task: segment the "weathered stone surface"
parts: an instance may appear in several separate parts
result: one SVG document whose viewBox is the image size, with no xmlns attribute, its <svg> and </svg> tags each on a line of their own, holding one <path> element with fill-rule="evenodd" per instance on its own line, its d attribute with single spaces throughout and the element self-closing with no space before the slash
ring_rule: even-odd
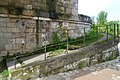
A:
<svg viewBox="0 0 120 80">
<path fill-rule="evenodd" d="M 32 33 L 33 32 L 33 28 L 28 28 L 27 27 L 26 32 Z"/>
<path fill-rule="evenodd" d="M 11 36 L 12 38 L 12 34 L 10 33 L 3 33 L 4 37 L 10 38 Z"/>
<path fill-rule="evenodd" d="M 16 33 L 21 31 L 17 28 L 12 28 L 12 32 Z"/>
<path fill-rule="evenodd" d="M 5 45 L 5 49 L 8 50 L 12 50 L 12 45 L 8 44 L 10 45 Z"/>
<path fill-rule="evenodd" d="M 1 51 L 0 54 L 0 56 L 6 56 L 7 55 L 7 51 Z"/>
<path fill-rule="evenodd" d="M 0 26 L 2 27 L 6 27 L 6 22 L 2 21 L 1 23 L 0 21 Z"/>
<path fill-rule="evenodd" d="M 4 33 L 0 32 L 0 38 L 3 37 L 3 34 Z"/>
<path fill-rule="evenodd" d="M 96 64 L 95 62 L 94 64 L 94 60 L 98 60 L 99 58 L 100 57 L 95 57 L 92 59 L 90 58 L 94 55 L 103 51 L 104 50 L 109 49 L 107 48 L 111 47 L 111 45 L 104 43 L 106 44 L 102 45 L 103 46 L 106 48 L 98 48 L 97 51 L 91 52 L 87 49 L 89 48 L 91 50 L 95 50 L 94 48 L 95 46 L 87 47 L 86 48 L 79 51 L 78 49 L 76 52 L 61 56 L 53 58 L 48 59 L 45 61 L 37 61 L 33 63 L 26 65 L 25 65 L 21 68 L 19 69 L 27 69 L 28 71 L 29 72 L 24 71 L 22 72 L 26 73 L 31 76 L 36 76 L 36 72 L 38 72 L 37 75 L 38 73 L 40 77 L 52 74 L 54 74 L 65 71 L 69 70 L 74 69 L 77 67 L 77 69 L 79 65 L 80 66 L 81 61 L 83 61 L 85 62 L 81 64 L 82 66 L 80 68 L 91 65 Z M 87 72 L 91 71 L 95 71 L 99 69 L 92 67 L 94 68 L 92 68 Z M 106 65 L 112 68 L 114 68 L 113 65 L 109 64 L 111 65 Z M 87 68 L 83 70 L 85 71 L 86 74 L 88 69 L 89 68 Z M 14 74 L 17 71 L 13 71 Z M 28 45 L 28 47 L 31 46 L 33 45 Z M 96 46 L 97 47 L 96 48 L 101 46 L 101 44 L 100 46 Z M 109 52 L 111 49 L 108 50 L 108 51 Z M 86 59 L 86 55 L 88 55 L 87 57 Z M 71 72 L 68 74 L 72 74 Z M 103 56 L 105 55 L 100 54 Z M 19 74 L 21 72 L 20 70 Z M 66 78 L 66 77 L 67 76 L 63 77 Z M 57 78 L 56 80 L 58 80 Z M 102 61 L 102 58 L 101 59 Z M 40 71 L 37 71 L 38 70 Z"/>
</svg>

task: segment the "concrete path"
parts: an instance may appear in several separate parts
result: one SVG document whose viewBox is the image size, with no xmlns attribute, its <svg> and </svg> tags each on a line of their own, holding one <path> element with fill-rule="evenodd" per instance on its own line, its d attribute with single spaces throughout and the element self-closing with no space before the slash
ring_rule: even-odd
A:
<svg viewBox="0 0 120 80">
<path fill-rule="evenodd" d="M 99 42 L 107 39 L 107 34 L 103 33 L 102 33 L 104 36 L 95 42 Z M 110 37 L 110 35 L 108 35 L 108 40 Z"/>
<path fill-rule="evenodd" d="M 100 38 L 100 39 L 95 42 L 91 43 L 93 44 L 106 40 L 107 40 L 107 34 L 103 33 L 100 33 L 104 35 L 104 36 Z M 108 35 L 108 40 L 110 37 L 110 35 Z"/>
<path fill-rule="evenodd" d="M 17 60 L 11 61 L 7 63 L 8 69 L 9 70 L 11 70 L 19 67 L 23 65 L 26 65 L 32 63 L 36 61 L 40 61 L 45 60 L 45 54 L 39 55 L 41 54 L 37 55 L 39 54 L 32 56 L 30 56 L 19 60 L 23 61 L 23 64 L 22 65 L 19 63 L 16 64 Z M 48 54 L 50 53 L 46 53 L 46 56 L 50 55 Z"/>
</svg>

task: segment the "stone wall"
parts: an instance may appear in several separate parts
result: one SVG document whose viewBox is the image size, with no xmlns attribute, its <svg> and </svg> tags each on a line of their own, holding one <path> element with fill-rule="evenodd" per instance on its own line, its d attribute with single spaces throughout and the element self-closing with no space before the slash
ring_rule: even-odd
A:
<svg viewBox="0 0 120 80">
<path fill-rule="evenodd" d="M 11 56 L 15 54 L 14 53 L 20 52 L 24 52 L 34 48 L 36 45 L 36 28 L 35 30 L 36 25 L 36 21 L 31 19 L 27 19 L 15 18 L 6 18 L 0 17 L 0 56 L 4 56 L 9 55 Z"/>
<path fill-rule="evenodd" d="M 12 17 L 9 16 L 5 17 L 0 17 L 0 43 L 0 57 L 8 55 L 12 56 L 15 53 L 19 52 L 23 53 L 27 51 L 33 50 L 37 47 L 41 47 L 42 46 L 46 44 L 44 43 L 50 44 L 52 41 L 52 37 L 54 32 L 57 32 L 61 39 L 62 39 L 61 41 L 66 39 L 66 28 L 62 23 L 64 22 L 54 21 L 46 21 L 46 22 L 42 20 L 38 21 L 38 25 L 36 21 L 37 20 L 32 19 L 32 17 L 30 18 L 16 17 L 18 16 Z M 90 28 L 90 26 L 91 25 L 87 24 L 81 23 L 81 26 L 77 26 L 78 25 L 75 23 L 68 23 L 67 30 L 68 28 L 68 37 L 75 38 L 79 37 L 84 35 L 84 27 L 89 26 L 87 29 L 86 27 L 86 32 L 88 32 Z M 72 26 L 75 25 L 77 25 L 76 26 Z"/>
<path fill-rule="evenodd" d="M 20 12 L 22 11 L 22 15 L 30 16 L 34 16 L 47 17 L 47 18 L 50 17 L 49 11 L 51 11 L 52 14 L 55 10 L 55 12 L 60 14 L 61 15 L 57 17 L 59 18 L 64 19 L 66 18 L 69 19 L 76 20 L 76 17 L 78 21 L 78 17 L 76 15 L 79 13 L 76 14 L 76 13 L 78 9 L 77 10 L 72 8 L 73 7 L 77 5 L 77 3 L 73 3 L 71 0 L 67 0 L 64 2 L 61 0 L 1 0 L 0 3 L 0 13 L 3 14 L 9 14 L 7 13 L 21 15 Z M 72 18 L 72 16 L 76 16 L 75 18 Z M 67 14 L 67 17 L 63 16 Z M 51 15 L 55 16 L 54 14 Z M 73 12 L 74 9 L 74 14 Z M 52 8 L 51 6 L 52 4 Z M 21 11 L 20 10 L 21 8 Z"/>
<path fill-rule="evenodd" d="M 25 80 L 29 78 L 33 78 L 45 76 L 57 73 L 66 71 L 77 68 L 81 68 L 87 66 L 93 65 L 97 63 L 102 62 L 107 54 L 108 53 L 103 53 L 106 55 L 100 54 L 103 52 L 101 51 L 106 51 L 107 49 L 111 47 L 112 44 L 110 43 L 106 43 L 103 45 L 102 46 L 106 47 L 104 48 L 100 48 L 101 44 L 100 46 L 90 46 L 80 50 L 72 52 L 72 53 L 65 55 L 57 57 L 52 58 L 45 61 L 37 61 L 33 63 L 27 65 L 23 65 L 21 68 L 11 71 L 10 72 L 10 77 L 16 77 L 14 78 Z M 112 52 L 112 54 L 116 54 L 116 47 L 113 47 L 112 49 L 109 49 L 108 52 Z M 114 48 L 115 52 L 114 53 L 113 49 Z M 94 49 L 97 48 L 97 51 Z M 117 57 L 116 55 L 115 58 Z"/>
</svg>

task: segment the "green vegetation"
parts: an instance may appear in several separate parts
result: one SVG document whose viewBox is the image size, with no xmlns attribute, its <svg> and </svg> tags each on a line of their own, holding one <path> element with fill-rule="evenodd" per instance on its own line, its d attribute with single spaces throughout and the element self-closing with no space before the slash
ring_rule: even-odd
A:
<svg viewBox="0 0 120 80">
<path fill-rule="evenodd" d="M 82 61 L 78 64 L 78 68 L 81 69 L 85 67 L 86 67 L 86 62 L 84 61 Z"/>
<path fill-rule="evenodd" d="M 2 77 L 7 77 L 9 74 L 8 70 L 4 70 L 0 75 L 4 76 Z"/>
<path fill-rule="evenodd" d="M 108 16 L 107 12 L 103 11 L 101 11 L 98 15 L 97 20 L 97 24 L 104 26 L 107 21 L 107 14 Z"/>
<path fill-rule="evenodd" d="M 85 45 L 88 45 L 93 42 L 97 40 L 103 36 L 102 34 L 97 35 L 97 34 L 96 30 L 92 29 L 87 33 L 86 32 L 85 39 Z M 80 37 L 76 39 L 70 39 L 69 42 L 70 45 L 75 45 L 84 46 L 84 41 L 83 43 L 84 39 L 83 37 L 85 37 L 83 36 L 81 37 Z"/>
<path fill-rule="evenodd" d="M 97 20 L 97 24 L 95 24 L 94 17 L 92 19 L 92 24 L 93 22 L 92 27 L 94 28 L 98 28 L 98 32 L 100 32 L 108 34 L 112 36 L 114 35 L 114 31 L 115 31 L 116 36 L 120 34 L 117 34 L 116 32 L 120 32 L 120 28 L 118 26 L 118 30 L 117 28 L 114 29 L 114 25 L 116 28 L 117 24 L 119 24 L 119 21 L 118 20 L 114 21 L 109 21 L 108 23 L 107 18 L 108 13 L 104 11 L 101 11 L 98 15 Z"/>
<path fill-rule="evenodd" d="M 106 61 L 109 61 L 114 59 L 120 54 L 116 51 L 113 51 L 115 52 L 111 52 L 113 53 L 111 54 L 107 57 L 106 56 Z"/>
<path fill-rule="evenodd" d="M 58 43 L 61 41 L 59 36 L 57 32 L 54 32 L 52 38 L 52 42 L 53 44 Z"/>
</svg>

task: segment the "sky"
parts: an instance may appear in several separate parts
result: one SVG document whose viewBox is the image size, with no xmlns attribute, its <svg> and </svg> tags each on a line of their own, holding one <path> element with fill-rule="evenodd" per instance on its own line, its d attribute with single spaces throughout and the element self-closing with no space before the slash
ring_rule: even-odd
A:
<svg viewBox="0 0 120 80">
<path fill-rule="evenodd" d="M 91 17 L 95 16 L 95 19 L 97 17 L 100 12 L 100 11 L 104 11 L 108 13 L 107 21 L 108 20 L 109 21 L 116 20 L 120 20 L 120 0 L 78 0 L 78 12 L 79 14 L 83 14 L 87 15 Z"/>
</svg>

